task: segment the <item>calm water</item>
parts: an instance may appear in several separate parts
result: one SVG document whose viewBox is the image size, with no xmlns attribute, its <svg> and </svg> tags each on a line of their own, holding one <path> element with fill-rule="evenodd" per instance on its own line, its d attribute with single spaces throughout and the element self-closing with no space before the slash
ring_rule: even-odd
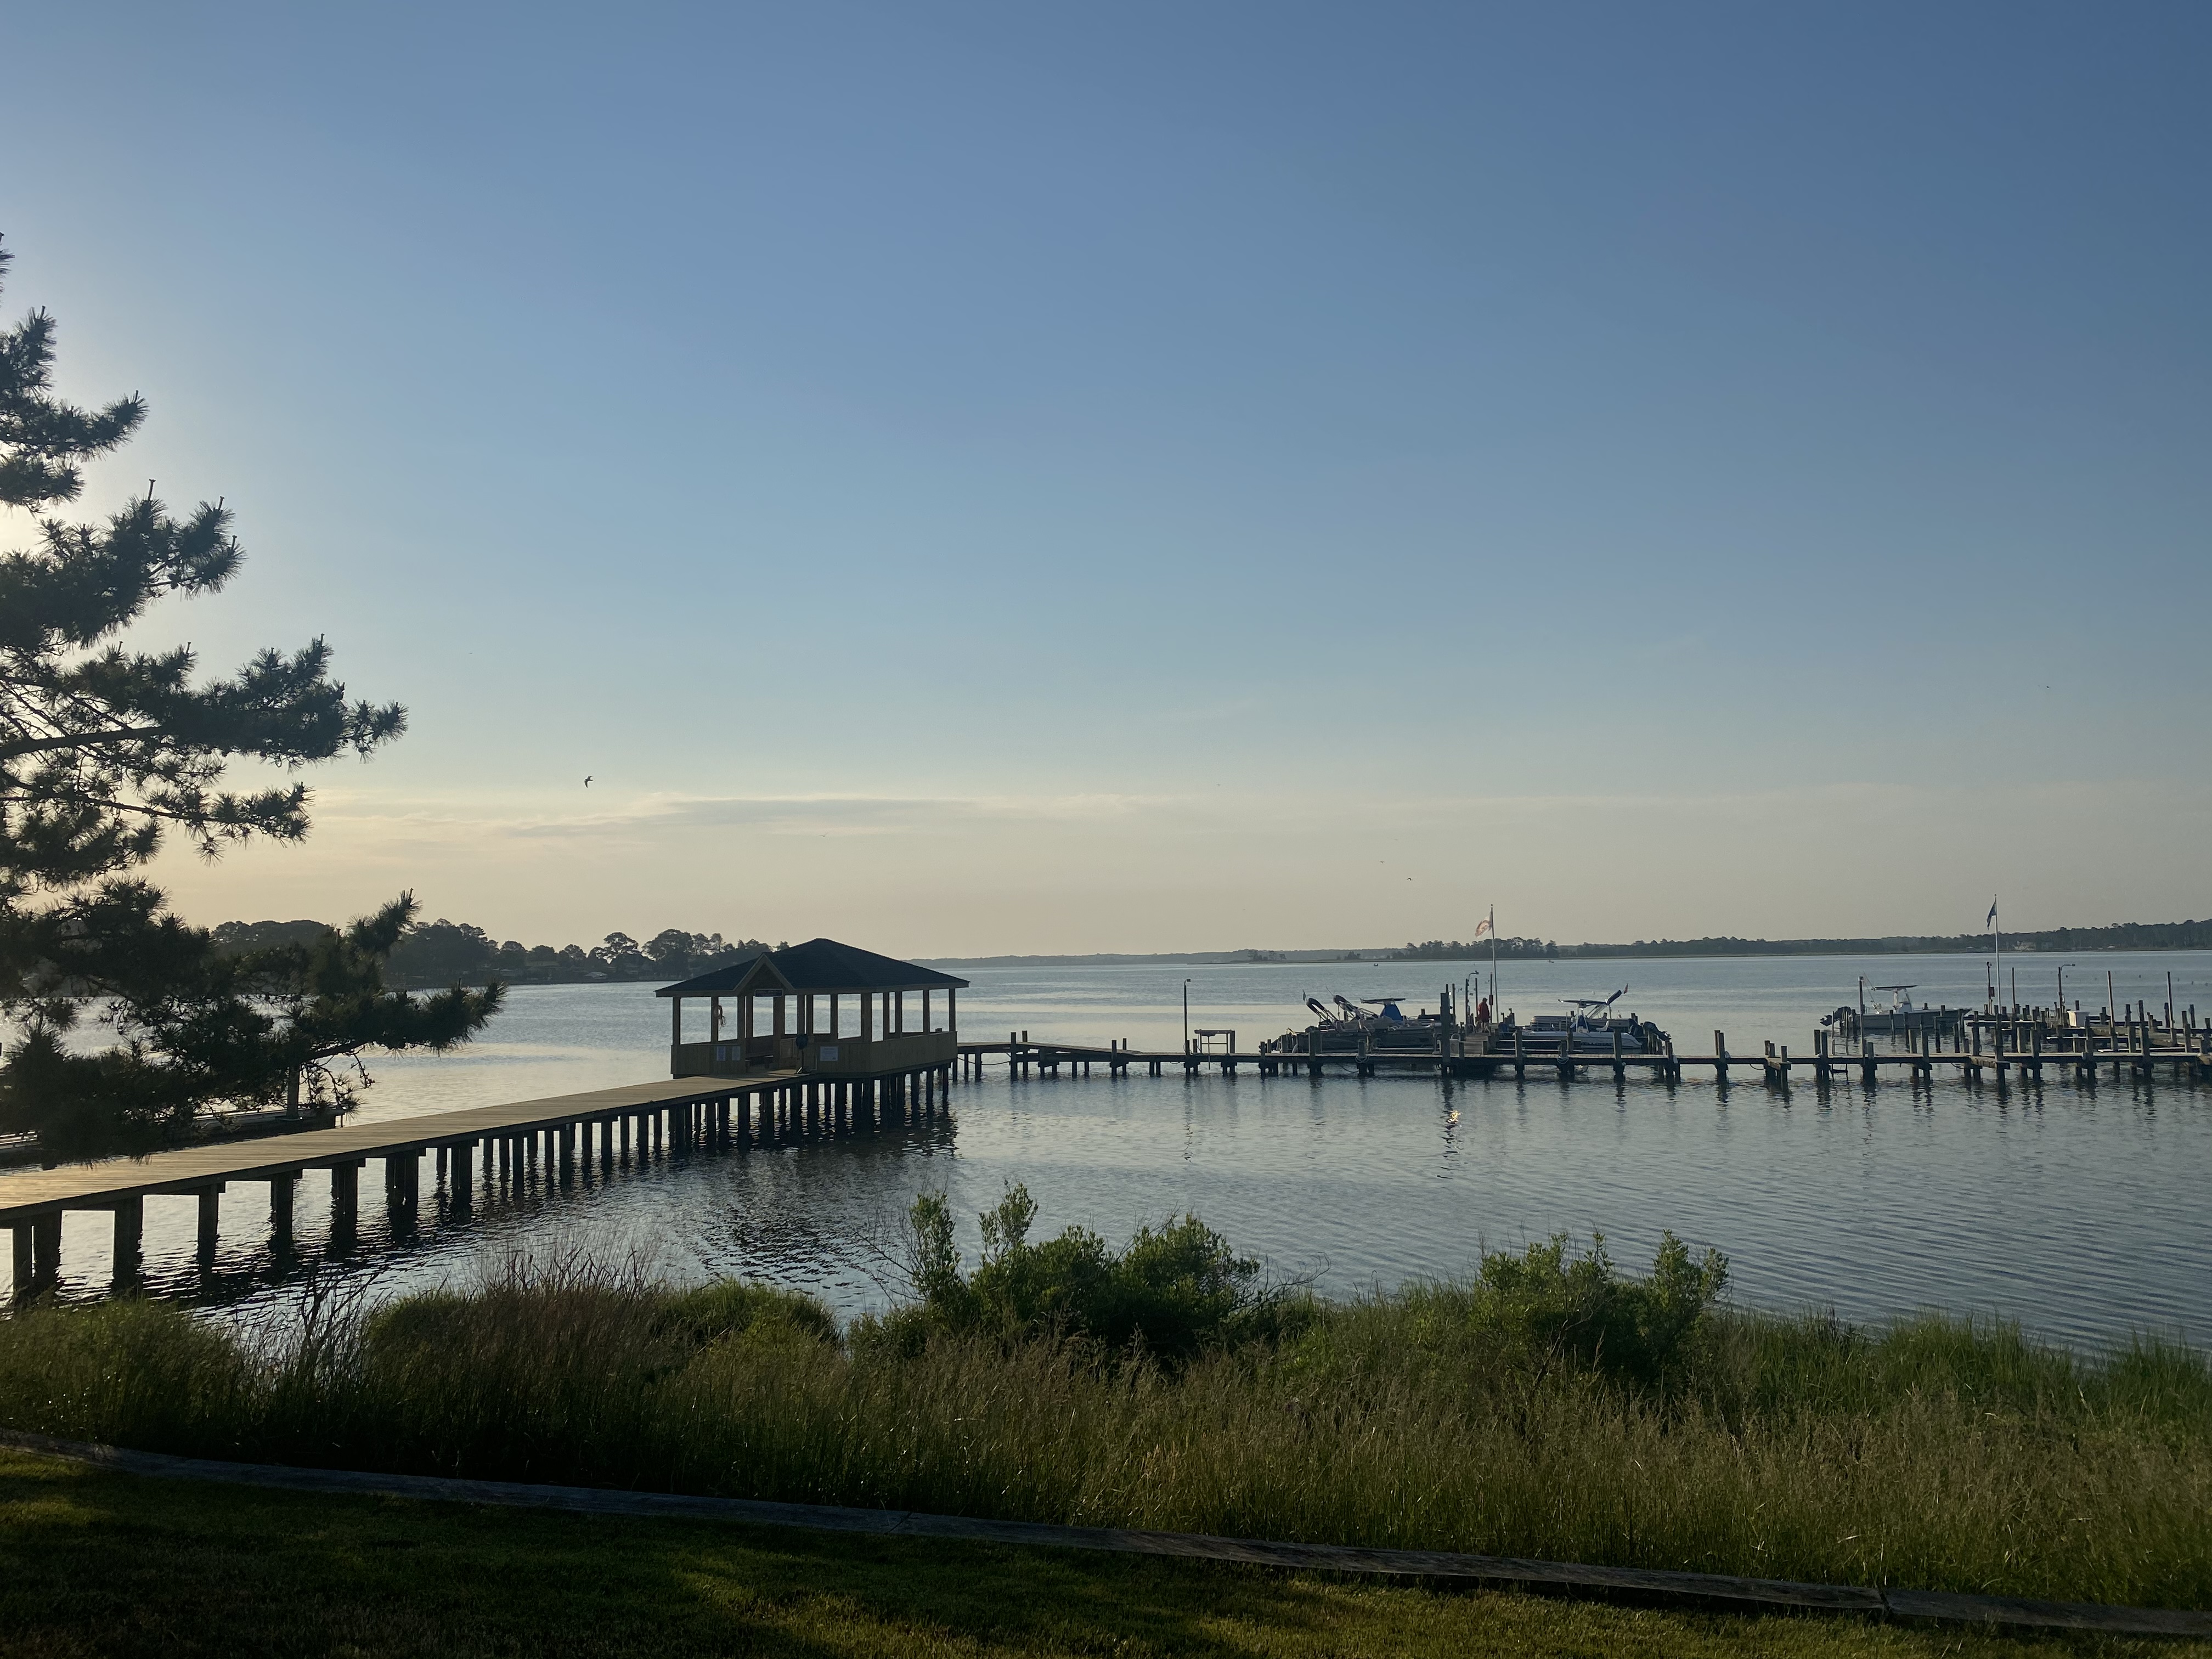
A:
<svg viewBox="0 0 2212 1659">
<path fill-rule="evenodd" d="M 1798 1084 L 1786 1097 L 1758 1083 L 1461 1082 L 1405 1078 L 1106 1077 L 988 1080 L 955 1091 L 953 1121 L 921 1132 L 648 1165 L 566 1194 L 483 1197 L 472 1218 L 446 1220 L 426 1193 L 421 1242 L 386 1249 L 374 1165 L 362 1181 L 363 1267 L 382 1293 L 475 1274 L 513 1253 L 639 1256 L 674 1279 L 742 1272 L 805 1286 L 847 1311 L 881 1303 L 878 1249 L 916 1191 L 943 1188 L 969 1221 L 1013 1180 L 1027 1183 L 1048 1230 L 1077 1222 L 1119 1238 L 1142 1222 L 1192 1210 L 1281 1273 L 1312 1273 L 1331 1291 L 1466 1272 L 1483 1248 L 1602 1231 L 1619 1260 L 1641 1265 L 1664 1228 L 1730 1255 L 1739 1297 L 1767 1307 L 1826 1306 L 1857 1318 L 1933 1307 L 2012 1316 L 2045 1335 L 2090 1346 L 2148 1327 L 2212 1344 L 2212 1091 L 2166 1081 L 2014 1088 Z M 960 1006 L 963 1034 L 1180 1045 L 1186 976 L 1194 1025 L 1235 1028 L 1244 1048 L 1291 1025 L 1304 994 L 1401 995 L 1425 1003 L 1475 964 L 977 969 Z M 1685 1052 L 1703 1052 L 1717 1026 L 1740 1054 L 1770 1038 L 1806 1052 L 1819 1014 L 1856 997 L 1857 981 L 1917 980 L 1922 1000 L 1979 1003 L 1984 969 L 1978 957 L 1504 964 L 1504 1003 L 1526 1016 L 1628 984 L 1622 1006 L 1670 1030 Z M 459 1057 L 380 1061 L 366 1121 L 643 1080 L 665 1069 L 666 1005 L 636 986 L 521 988 L 487 1041 Z M 2176 1001 L 2212 1010 L 2212 954 L 2086 957 L 2066 972 L 2067 1000 L 2101 1008 L 2109 970 L 2121 1000 Z M 269 1270 L 264 1188 L 240 1183 L 228 1194 L 216 1303 L 255 1308 L 295 1294 Z M 193 1290 L 191 1200 L 155 1198 L 147 1204 L 148 1272 L 160 1288 Z M 94 1294 L 108 1275 L 106 1218 L 76 1214 L 65 1223 L 65 1292 Z M 2055 1001 L 2057 959 L 2022 955 L 2015 964 L 2021 1001 Z M 322 1237 L 327 1182 L 313 1176 L 299 1190 L 303 1253 Z"/>
</svg>

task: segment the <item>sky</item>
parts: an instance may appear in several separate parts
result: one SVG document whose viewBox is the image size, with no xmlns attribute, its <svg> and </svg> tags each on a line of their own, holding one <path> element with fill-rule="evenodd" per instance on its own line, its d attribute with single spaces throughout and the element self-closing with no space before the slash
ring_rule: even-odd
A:
<svg viewBox="0 0 2212 1659">
<path fill-rule="evenodd" d="M 147 487 L 176 507 L 224 497 L 248 557 L 228 591 L 151 612 L 142 643 L 191 642 L 209 672 L 324 635 L 352 693 L 407 704 L 409 735 L 371 760 L 317 768 L 311 839 L 158 867 L 189 919 L 344 918 L 408 888 L 426 910 L 534 945 L 678 927 L 774 939 L 828 934 L 902 955 L 1365 945 L 1499 931 L 1568 940 L 1973 931 L 1995 893 L 2019 929 L 2212 915 L 2212 11 L 2199 4 L 1167 5 L 35 6 L 0 0 L 11 74 L 0 224 L 16 258 L 1 307 L 54 313 L 69 396 L 149 399 L 143 435 L 91 473 L 85 517 Z"/>
</svg>

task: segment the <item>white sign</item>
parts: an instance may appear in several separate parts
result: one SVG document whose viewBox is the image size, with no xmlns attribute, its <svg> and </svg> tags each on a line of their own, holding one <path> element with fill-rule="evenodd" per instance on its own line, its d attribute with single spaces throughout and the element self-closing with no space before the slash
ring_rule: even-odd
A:
<svg viewBox="0 0 2212 1659">
<path fill-rule="evenodd" d="M 835 1045 L 818 1046 L 816 1051 L 819 1060 L 823 1062 L 836 1062 L 839 1057 L 839 1048 Z"/>
</svg>

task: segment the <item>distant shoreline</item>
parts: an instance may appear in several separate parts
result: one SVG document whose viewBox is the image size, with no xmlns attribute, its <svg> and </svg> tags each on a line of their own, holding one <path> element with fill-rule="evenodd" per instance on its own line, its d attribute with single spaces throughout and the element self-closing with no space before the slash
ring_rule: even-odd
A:
<svg viewBox="0 0 2212 1659">
<path fill-rule="evenodd" d="M 1878 957 L 1987 953 L 1987 934 L 1843 939 L 1752 939 L 1732 936 L 1569 945 L 1541 938 L 1413 941 L 1404 945 L 1273 950 L 1258 948 L 1152 952 L 1010 953 L 915 958 L 939 969 L 1289 965 L 1347 966 L 1363 963 L 1486 963 L 1494 955 L 1501 962 L 1626 959 L 1738 959 L 1774 957 Z M 526 948 L 518 942 L 499 943 L 479 927 L 442 920 L 410 928 L 386 963 L 386 983 L 395 988 L 418 989 L 500 981 L 510 986 L 586 983 L 669 983 L 738 959 L 747 951 L 766 948 L 760 941 L 666 930 L 641 944 L 619 933 L 592 947 Z M 2007 953 L 2212 951 L 2212 920 L 2041 930 L 2004 936 Z M 214 930 L 218 947 L 239 950 L 309 941 L 327 931 L 322 921 L 225 922 Z"/>
<path fill-rule="evenodd" d="M 1659 941 L 1612 944 L 1558 945 L 1522 939 L 1500 940 L 1497 957 L 1517 962 L 1620 959 L 1753 959 L 1778 957 L 1887 957 L 1970 955 L 1988 951 L 1987 936 L 1954 938 L 1771 940 Z M 1113 966 L 1352 965 L 1358 963 L 1486 962 L 1492 958 L 1490 945 L 1455 942 L 1414 946 L 1310 950 L 1012 955 L 915 959 L 938 969 Z M 2007 954 L 2165 952 L 2212 951 L 2212 923 L 2052 931 L 2002 939 Z M 2177 940 L 2100 938 L 2096 935 L 2137 932 L 2148 934 L 2201 933 L 2206 936 Z"/>
</svg>

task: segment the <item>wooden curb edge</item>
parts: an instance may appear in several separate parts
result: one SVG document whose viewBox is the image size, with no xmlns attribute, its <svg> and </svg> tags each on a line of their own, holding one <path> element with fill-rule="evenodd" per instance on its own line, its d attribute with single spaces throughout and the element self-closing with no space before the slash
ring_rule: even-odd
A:
<svg viewBox="0 0 2212 1659">
<path fill-rule="evenodd" d="M 64 1440 L 33 1433 L 0 1431 L 0 1446 L 148 1477 L 191 1480 L 279 1490 L 531 1508 L 646 1518 L 690 1518 L 818 1530 L 1106 1551 L 1291 1569 L 1620 1591 L 1711 1605 L 1870 1614 L 1986 1626 L 2167 1637 L 2212 1637 L 2212 1611 L 2129 1607 L 1905 1589 L 1823 1585 L 1667 1570 L 1625 1568 L 1461 1553 L 1236 1539 L 1212 1535 L 983 1519 L 920 1512 L 212 1461 Z"/>
</svg>

